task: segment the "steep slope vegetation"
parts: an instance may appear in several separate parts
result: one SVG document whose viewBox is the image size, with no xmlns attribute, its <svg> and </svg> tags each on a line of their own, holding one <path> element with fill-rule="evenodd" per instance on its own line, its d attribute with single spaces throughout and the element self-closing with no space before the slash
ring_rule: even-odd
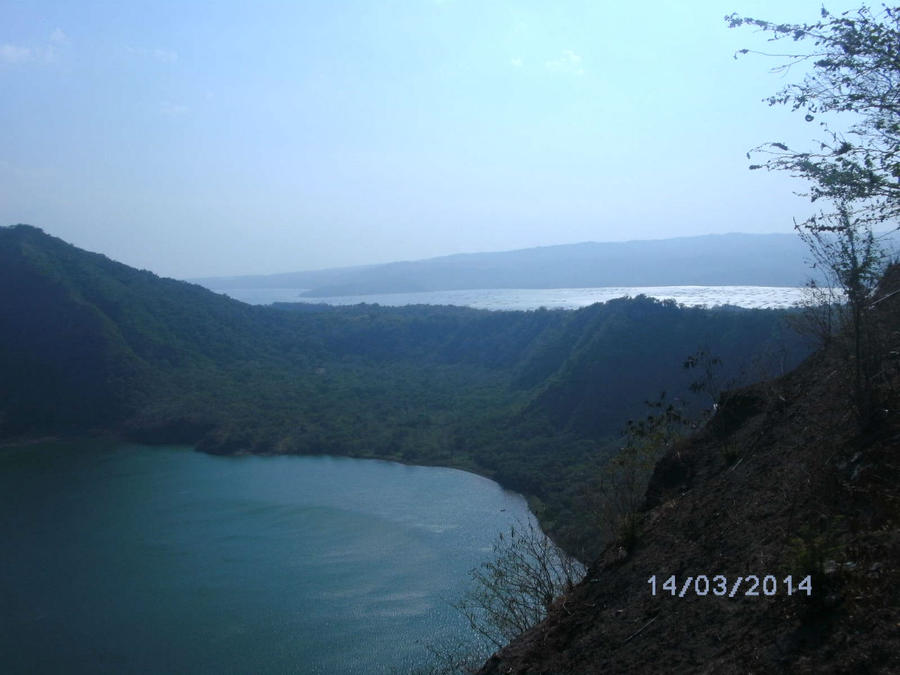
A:
<svg viewBox="0 0 900 675">
<path fill-rule="evenodd" d="M 644 532 L 630 552 L 613 543 L 590 569 L 584 582 L 562 599 L 546 620 L 488 660 L 481 673 L 568 672 L 593 673 L 900 672 L 900 512 L 900 414 L 900 341 L 900 270 L 894 268 L 881 287 L 881 301 L 872 308 L 886 347 L 873 385 L 881 405 L 870 425 L 860 430 L 848 399 L 847 361 L 822 352 L 785 377 L 729 393 L 713 419 L 699 434 L 674 448 L 656 467 L 642 515 Z M 727 594 L 716 594 L 716 574 L 727 578 Z M 672 574 L 676 577 L 675 595 L 662 586 Z M 708 592 L 703 582 L 685 583 L 703 574 L 710 580 Z M 809 574 L 811 595 L 797 587 Z M 757 575 L 760 583 L 753 596 L 749 575 Z M 792 575 L 793 593 L 788 595 L 786 576 Z M 744 581 L 732 598 L 731 592 L 739 578 Z M 656 596 L 648 581 L 656 576 Z"/>
<path fill-rule="evenodd" d="M 626 419 L 642 413 L 643 401 L 666 389 L 673 396 L 686 396 L 689 379 L 679 365 L 701 346 L 726 357 L 726 376 L 735 375 L 766 351 L 796 361 L 803 349 L 783 328 L 781 312 L 686 309 L 642 297 L 597 305 L 577 311 L 491 312 L 451 307 L 308 306 L 253 307 L 193 285 L 157 277 L 74 247 L 26 225 L 0 229 L 0 437 L 103 431 L 146 442 L 187 442 L 209 452 L 330 453 L 454 466 L 479 471 L 529 495 L 546 525 L 569 542 L 581 531 L 573 500 L 586 471 L 605 459 Z"/>
<path fill-rule="evenodd" d="M 696 374 L 680 367 L 687 356 L 702 351 L 718 358 L 725 367 L 717 376 L 717 387 L 740 380 L 760 379 L 782 368 L 781 356 L 791 359 L 803 351 L 803 342 L 794 332 L 773 321 L 771 312 L 750 312 L 678 307 L 673 301 L 658 302 L 641 297 L 631 300 L 620 299 L 606 303 L 605 312 L 580 312 L 542 353 L 538 353 L 521 380 L 527 382 L 535 378 L 534 365 L 553 363 L 550 354 L 565 355 L 546 376 L 547 384 L 529 406 L 528 413 L 546 415 L 553 427 L 595 437 L 622 424 L 622 401 L 641 403 L 665 390 L 676 395 L 687 391 Z M 642 406 L 633 405 L 628 411 L 628 417 L 640 417 L 645 411 Z M 708 396 L 704 403 L 710 406 L 713 401 Z"/>
<path fill-rule="evenodd" d="M 2 396 L 6 433 L 64 427 L 110 426 L 130 418 L 146 405 L 172 393 L 171 375 L 177 372 L 199 374 L 211 369 L 261 358 L 284 360 L 301 353 L 305 356 L 316 353 L 294 335 L 279 317 L 213 294 L 201 287 L 161 278 L 147 271 L 138 271 L 99 255 L 79 250 L 30 226 L 0 228 L 0 352 L 3 377 Z"/>
</svg>

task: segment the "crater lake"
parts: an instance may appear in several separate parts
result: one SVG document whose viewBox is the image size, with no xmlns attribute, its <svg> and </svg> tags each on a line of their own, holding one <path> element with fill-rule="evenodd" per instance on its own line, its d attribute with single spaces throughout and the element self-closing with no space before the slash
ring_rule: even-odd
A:
<svg viewBox="0 0 900 675">
<path fill-rule="evenodd" d="M 469 635 L 465 619 L 451 606 L 470 586 L 468 571 L 488 559 L 497 534 L 531 518 L 524 499 L 477 475 L 456 470 L 322 456 L 218 457 L 179 447 L 149 447 L 98 442 L 40 444 L 0 448 L 0 660 L 6 673 L 252 672 L 347 673 L 407 672 L 428 662 L 427 645 L 447 645 Z"/>
</svg>

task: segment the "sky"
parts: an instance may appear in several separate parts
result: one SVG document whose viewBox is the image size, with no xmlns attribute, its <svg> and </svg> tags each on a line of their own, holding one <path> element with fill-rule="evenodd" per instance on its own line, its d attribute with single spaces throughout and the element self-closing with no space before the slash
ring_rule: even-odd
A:
<svg viewBox="0 0 900 675">
<path fill-rule="evenodd" d="M 79 246 L 158 274 L 180 278 L 296 271 L 588 241 L 617 241 L 731 232 L 787 232 L 814 208 L 799 196 L 805 185 L 783 174 L 748 170 L 747 150 L 769 140 L 805 145 L 817 132 L 800 114 L 767 106 L 762 100 L 801 75 L 770 73 L 777 60 L 751 55 L 733 58 L 741 47 L 767 49 L 764 37 L 748 28 L 729 29 L 723 17 L 731 12 L 783 22 L 815 21 L 822 3 L 803 0 L 646 0 L 638 3 L 601 0 L 336 0 L 280 2 L 91 1 L 0 0 L 0 224 L 28 223 Z M 824 3 L 834 12 L 860 3 Z"/>
</svg>

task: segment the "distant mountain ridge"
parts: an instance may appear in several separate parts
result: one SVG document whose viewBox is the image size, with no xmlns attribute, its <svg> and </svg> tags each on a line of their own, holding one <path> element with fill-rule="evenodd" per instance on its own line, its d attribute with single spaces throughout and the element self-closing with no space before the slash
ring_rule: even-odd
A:
<svg viewBox="0 0 900 675">
<path fill-rule="evenodd" d="M 416 261 L 269 275 L 201 278 L 191 280 L 214 290 L 241 288 L 301 288 L 310 297 L 503 288 L 577 288 L 610 286 L 733 285 L 768 286 L 802 286 L 810 277 L 806 247 L 795 234 L 750 234 L 733 233 L 655 240 L 569 244 L 490 253 L 459 254 Z"/>
</svg>

